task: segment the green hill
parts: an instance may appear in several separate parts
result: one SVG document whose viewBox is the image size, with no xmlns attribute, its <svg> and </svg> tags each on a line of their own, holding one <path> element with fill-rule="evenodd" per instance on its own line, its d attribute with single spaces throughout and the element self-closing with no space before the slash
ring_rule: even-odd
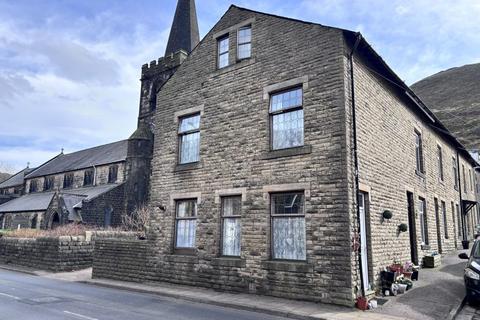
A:
<svg viewBox="0 0 480 320">
<path fill-rule="evenodd" d="M 416 83 L 411 86 L 412 90 L 418 95 L 437 116 L 442 122 L 468 149 L 480 149 L 480 63 L 450 69 L 443 71 L 428 77 Z"/>
</svg>

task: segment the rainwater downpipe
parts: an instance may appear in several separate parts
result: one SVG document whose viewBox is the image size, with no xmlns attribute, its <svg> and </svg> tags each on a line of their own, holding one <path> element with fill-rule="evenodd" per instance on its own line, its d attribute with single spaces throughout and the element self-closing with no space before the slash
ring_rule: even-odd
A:
<svg viewBox="0 0 480 320">
<path fill-rule="evenodd" d="M 94 165 L 93 167 L 94 171 L 93 182 L 93 186 L 96 186 L 96 166 Z"/>
<path fill-rule="evenodd" d="M 457 148 L 456 152 L 457 168 L 457 177 L 459 192 L 459 204 L 460 210 L 459 214 L 461 215 L 462 231 L 462 237 L 463 241 L 467 241 L 466 227 L 466 223 L 465 218 L 466 220 L 464 209 L 462 195 L 462 188 L 460 166 L 459 153 Z M 462 245 L 463 247 L 463 242 Z"/>
<path fill-rule="evenodd" d="M 357 32 L 355 43 L 349 56 L 350 72 L 351 91 L 352 109 L 352 122 L 353 146 L 354 166 L 355 188 L 356 211 L 357 215 L 357 230 L 359 236 L 359 240 L 360 246 L 358 252 L 358 263 L 360 275 L 361 291 L 362 297 L 366 297 L 366 289 L 364 286 L 362 265 L 361 242 L 361 226 L 359 198 L 359 168 L 358 157 L 357 150 L 358 152 L 357 136 L 356 113 L 355 92 L 354 69 L 354 63 L 353 58 L 354 54 L 358 47 L 362 38 L 361 34 Z"/>
</svg>

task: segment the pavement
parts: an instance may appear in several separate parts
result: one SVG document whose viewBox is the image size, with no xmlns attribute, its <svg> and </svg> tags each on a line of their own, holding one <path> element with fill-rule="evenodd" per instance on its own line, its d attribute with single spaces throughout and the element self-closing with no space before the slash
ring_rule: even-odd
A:
<svg viewBox="0 0 480 320">
<path fill-rule="evenodd" d="M 469 305 L 465 305 L 464 307 L 456 317 L 455 320 L 480 320 L 480 307 L 479 305 L 473 306 Z"/>
<path fill-rule="evenodd" d="M 465 294 L 465 290 L 463 276 L 466 260 L 462 260 L 458 258 L 458 254 L 464 252 L 468 254 L 468 250 L 462 250 L 445 256 L 440 267 L 433 269 L 421 269 L 419 273 L 419 280 L 414 282 L 414 287 L 405 294 L 394 297 L 385 297 L 389 302 L 373 311 L 377 314 L 383 314 L 394 315 L 408 319 L 429 320 L 447 320 L 454 319 L 461 309 Z"/>
<path fill-rule="evenodd" d="M 456 257 L 461 251 L 443 258 L 441 267 L 434 269 L 421 269 L 419 281 L 414 282 L 414 288 L 402 295 L 387 298 L 388 302 L 375 310 L 361 311 L 353 308 L 285 299 L 258 295 L 235 293 L 221 292 L 210 289 L 161 283 L 137 283 L 103 279 L 91 279 L 91 269 L 65 273 L 52 273 L 13 266 L 0 265 L 0 269 L 9 269 L 39 276 L 45 281 L 82 285 L 85 292 L 89 290 L 115 290 L 115 297 L 120 292 L 127 294 L 137 293 L 149 296 L 152 302 L 146 305 L 150 308 L 157 308 L 149 305 L 157 303 L 154 299 L 159 299 L 160 305 L 169 299 L 187 306 L 191 304 L 207 308 L 209 313 L 217 309 L 239 314 L 229 315 L 229 319 L 242 319 L 242 312 L 249 312 L 253 314 L 249 319 L 256 319 L 255 314 L 261 319 L 284 319 L 288 318 L 337 320 L 344 319 L 369 319 L 374 320 L 423 319 L 448 320 L 453 319 L 460 309 L 465 293 L 463 282 L 463 269 L 466 262 Z M 2 315 L 3 310 L 0 303 L 0 320 L 4 319 Z M 107 319 L 96 314 L 96 319 Z M 196 315 L 194 319 L 204 319 Z M 0 292 L 0 301 L 2 300 L 2 292 Z M 168 317 L 164 319 L 178 319 Z M 67 297 L 69 292 L 64 292 Z M 213 314 L 211 319 L 216 319 Z"/>
</svg>

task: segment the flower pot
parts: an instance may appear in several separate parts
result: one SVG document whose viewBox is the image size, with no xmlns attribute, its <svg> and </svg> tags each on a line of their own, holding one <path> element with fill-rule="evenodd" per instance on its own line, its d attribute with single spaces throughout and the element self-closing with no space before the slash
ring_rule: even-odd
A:
<svg viewBox="0 0 480 320">
<path fill-rule="evenodd" d="M 463 242 L 462 240 L 462 245 L 463 249 L 469 249 L 469 242 L 468 240 L 464 240 Z"/>
<path fill-rule="evenodd" d="M 419 274 L 420 273 L 416 270 L 414 270 L 411 277 L 411 280 L 418 280 Z"/>
<path fill-rule="evenodd" d="M 358 297 L 357 300 L 356 304 L 357 308 L 363 311 L 368 310 L 368 301 L 366 297 Z"/>
<path fill-rule="evenodd" d="M 406 289 L 407 291 L 407 286 L 409 285 L 403 284 L 397 284 L 398 288 L 398 294 L 401 294 L 405 293 Z"/>
<path fill-rule="evenodd" d="M 408 279 L 412 279 L 413 272 L 403 272 L 404 277 Z"/>
</svg>

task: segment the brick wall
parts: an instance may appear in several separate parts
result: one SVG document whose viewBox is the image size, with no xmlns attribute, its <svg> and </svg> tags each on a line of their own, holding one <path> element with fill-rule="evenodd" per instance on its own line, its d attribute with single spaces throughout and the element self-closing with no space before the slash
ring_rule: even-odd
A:
<svg viewBox="0 0 480 320">
<path fill-rule="evenodd" d="M 57 272 L 77 270 L 87 268 L 92 266 L 93 252 L 93 242 L 85 240 L 85 237 L 81 236 L 76 237 L 64 236 L 57 238 L 45 238 L 29 239 L 7 238 L 0 238 L 0 263 L 5 264 L 13 264 L 43 270 Z"/>
</svg>

